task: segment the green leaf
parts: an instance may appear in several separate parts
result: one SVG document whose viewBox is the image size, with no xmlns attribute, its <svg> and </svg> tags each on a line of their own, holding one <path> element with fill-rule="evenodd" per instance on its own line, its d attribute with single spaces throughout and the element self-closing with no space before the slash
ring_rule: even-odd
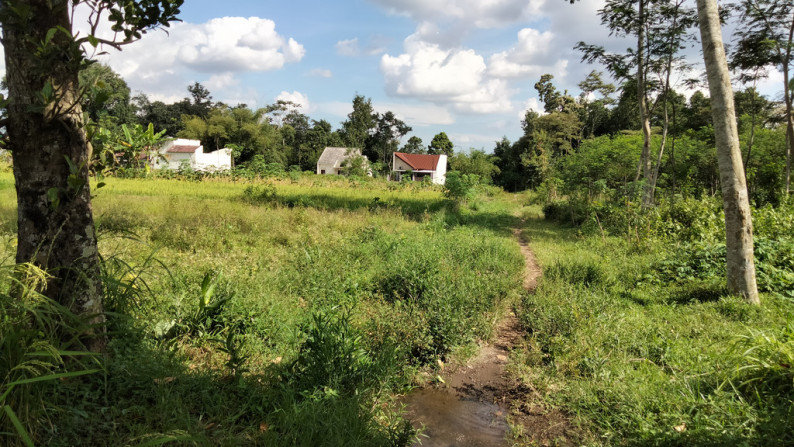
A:
<svg viewBox="0 0 794 447">
<path fill-rule="evenodd" d="M 58 208 L 60 202 L 59 195 L 59 189 L 54 187 L 47 190 L 47 197 L 51 207 L 54 210 Z"/>
<path fill-rule="evenodd" d="M 69 372 L 51 374 L 25 379 L 15 381 L 8 384 L 8 387 L 25 384 L 54 380 L 65 378 L 69 378 L 92 374 L 102 371 L 99 369 L 92 369 L 90 370 L 85 370 Z"/>
<path fill-rule="evenodd" d="M 89 43 L 95 48 L 98 46 L 99 42 L 98 38 L 92 35 L 89 35 L 87 38 Z"/>
<path fill-rule="evenodd" d="M 55 34 L 58 30 L 57 26 L 49 29 L 45 37 L 44 44 L 46 45 L 50 43 Z"/>
<path fill-rule="evenodd" d="M 4 405 L 3 408 L 6 414 L 11 421 L 20 437 L 25 445 L 29 447 L 35 447 L 35 445 L 22 424 L 11 407 L 8 405 Z"/>
<path fill-rule="evenodd" d="M 53 88 L 52 83 L 48 80 L 46 80 L 44 85 L 40 93 L 45 102 L 49 102 L 51 99 L 53 95 Z"/>
</svg>

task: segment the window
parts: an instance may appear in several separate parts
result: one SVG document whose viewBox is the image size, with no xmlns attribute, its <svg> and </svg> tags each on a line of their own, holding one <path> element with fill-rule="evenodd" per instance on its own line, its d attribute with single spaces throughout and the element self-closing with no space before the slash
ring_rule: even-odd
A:
<svg viewBox="0 0 794 447">
<path fill-rule="evenodd" d="M 321 174 L 325 174 L 327 172 L 324 170 L 325 169 L 321 170 Z"/>
</svg>

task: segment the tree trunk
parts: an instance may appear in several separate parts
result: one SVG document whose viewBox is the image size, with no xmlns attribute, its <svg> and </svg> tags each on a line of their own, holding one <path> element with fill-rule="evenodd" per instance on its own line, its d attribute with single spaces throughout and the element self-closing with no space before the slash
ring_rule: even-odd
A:
<svg viewBox="0 0 794 447">
<path fill-rule="evenodd" d="M 785 179 L 785 194 L 788 199 L 790 193 L 791 175 L 791 162 L 794 151 L 794 115 L 792 111 L 792 95 L 790 81 L 789 62 L 791 59 L 792 45 L 794 38 L 794 14 L 792 14 L 792 21 L 789 29 L 788 40 L 786 47 L 785 55 L 782 68 L 784 79 L 784 94 L 787 128 L 786 132 L 787 138 L 786 164 Z"/>
<path fill-rule="evenodd" d="M 650 155 L 651 135 L 650 119 L 647 104 L 646 85 L 645 66 L 644 62 L 645 58 L 645 6 L 646 0 L 639 0 L 638 11 L 639 18 L 638 23 L 637 68 L 637 80 L 639 111 L 643 135 L 643 146 L 640 161 L 640 170 L 644 180 L 642 204 L 643 208 L 650 208 L 653 204 L 651 154 Z"/>
<path fill-rule="evenodd" d="M 80 58 L 75 58 L 75 52 L 80 50 L 70 37 L 59 31 L 49 35 L 49 31 L 59 27 L 71 31 L 67 1 L 21 0 L 14 2 L 14 11 L 6 0 L 0 8 L 9 102 L 7 127 L 13 159 L 13 168 L 18 205 L 18 242 L 16 263 L 31 262 L 51 274 L 44 293 L 88 320 L 92 327 L 82 337 L 89 349 L 101 350 L 104 345 L 103 324 L 104 318 L 96 236 L 92 213 L 88 168 L 91 150 L 84 131 L 78 95 L 78 75 Z M 49 57 L 41 57 L 42 51 Z"/>
<path fill-rule="evenodd" d="M 727 285 L 730 293 L 741 295 L 751 304 L 760 304 L 756 283 L 753 247 L 752 222 L 736 122 L 731 84 L 722 37 L 716 0 L 697 0 L 698 18 L 704 57 L 710 93 L 724 210 L 725 214 Z"/>
<path fill-rule="evenodd" d="M 748 198 L 751 197 L 751 190 L 753 189 L 747 177 L 747 172 L 750 163 L 755 134 L 756 122 L 756 99 L 757 93 L 755 88 L 757 84 L 757 76 L 754 78 L 751 97 L 751 127 L 746 157 L 744 163 L 744 171 L 747 187 Z"/>
</svg>

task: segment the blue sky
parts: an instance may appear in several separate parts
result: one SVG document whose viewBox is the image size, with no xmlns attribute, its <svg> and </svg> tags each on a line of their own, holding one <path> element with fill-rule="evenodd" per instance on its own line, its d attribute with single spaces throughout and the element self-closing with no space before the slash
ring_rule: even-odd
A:
<svg viewBox="0 0 794 447">
<path fill-rule="evenodd" d="M 133 91 L 146 93 L 150 98 L 172 102 L 187 96 L 186 86 L 198 81 L 210 90 L 214 100 L 258 108 L 286 98 L 302 105 L 301 111 L 314 119 L 326 119 L 337 129 L 350 111 L 354 94 L 370 97 L 377 112 L 392 111 L 414 129 L 403 141 L 416 134 L 428 145 L 434 135 L 444 130 L 459 150 L 473 148 L 491 151 L 495 142 L 505 136 L 514 141 L 521 133 L 520 119 L 528 108 L 540 109 L 533 85 L 545 72 L 554 75 L 557 87 L 578 96 L 577 84 L 595 67 L 580 63 L 580 54 L 572 49 L 577 41 L 603 45 L 612 50 L 623 51 L 632 43 L 611 38 L 597 16 L 604 0 L 582 0 L 571 6 L 567 0 L 364 0 L 324 1 L 186 0 L 179 21 L 166 32 L 154 30 L 120 52 L 112 50 L 100 58 L 124 77 Z M 760 90 L 776 97 L 782 77 L 774 71 Z M 83 28 L 87 16 L 77 11 L 74 28 Z M 688 51 L 693 62 L 699 62 L 700 54 L 695 47 Z"/>
<path fill-rule="evenodd" d="M 513 140 L 521 134 L 520 118 L 528 107 L 538 107 L 533 85 L 543 73 L 553 73 L 560 87 L 575 91 L 577 83 L 594 67 L 578 65 L 579 56 L 571 48 L 578 39 L 602 41 L 606 35 L 594 14 L 601 3 L 589 2 L 572 6 L 562 0 L 357 0 L 334 2 L 308 0 L 288 2 L 186 0 L 180 16 L 182 23 L 174 24 L 167 34 L 155 31 L 119 53 L 111 50 L 105 61 L 125 78 L 132 89 L 169 103 L 187 96 L 186 86 L 198 80 L 209 89 L 216 101 L 260 107 L 284 98 L 302 104 L 301 110 L 314 119 L 327 119 L 336 129 L 351 110 L 351 102 L 356 93 L 371 98 L 377 112 L 392 111 L 414 129 L 403 141 L 416 134 L 428 145 L 434 135 L 444 130 L 459 150 L 474 148 L 492 150 L 495 142 L 505 136 Z M 575 35 L 567 32 L 571 27 L 581 30 Z"/>
</svg>

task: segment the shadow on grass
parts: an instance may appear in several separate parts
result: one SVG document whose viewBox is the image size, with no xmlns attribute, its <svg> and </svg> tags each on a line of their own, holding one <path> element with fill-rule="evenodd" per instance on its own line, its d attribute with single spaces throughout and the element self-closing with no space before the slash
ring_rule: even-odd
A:
<svg viewBox="0 0 794 447">
<path fill-rule="evenodd" d="M 173 348 L 175 343 L 157 341 L 132 326 L 132 321 L 122 317 L 109 346 L 105 373 L 60 382 L 51 392 L 52 407 L 36 441 L 41 445 L 57 446 L 90 445 L 171 444 L 181 445 L 348 446 L 407 445 L 413 434 L 398 427 L 384 427 L 377 422 L 364 397 L 356 393 L 339 392 L 332 389 L 301 389 L 287 371 L 291 366 L 272 364 L 258 374 L 236 375 L 225 367 L 207 368 L 207 355 L 223 355 L 205 346 L 191 349 L 191 358 Z"/>
<path fill-rule="evenodd" d="M 291 207 L 308 207 L 328 211 L 335 211 L 342 210 L 355 211 L 366 209 L 373 211 L 379 209 L 395 209 L 412 218 L 417 218 L 426 213 L 434 213 L 444 208 L 447 201 L 442 199 L 430 200 L 392 197 L 384 199 L 377 196 L 371 198 L 341 197 L 336 195 L 321 193 L 306 193 L 302 194 L 280 194 L 275 198 L 275 202 L 283 206 Z"/>
<path fill-rule="evenodd" d="M 520 226 L 521 220 L 507 211 L 503 212 L 477 211 L 462 210 L 449 200 L 445 199 L 438 199 L 430 200 L 424 199 L 394 198 L 382 199 L 378 196 L 371 198 L 361 198 L 343 197 L 322 193 L 310 194 L 288 194 L 280 195 L 273 200 L 280 205 L 292 208 L 303 207 L 326 211 L 335 211 L 344 210 L 351 211 L 368 210 L 374 212 L 378 210 L 398 210 L 409 219 L 419 222 L 431 219 L 433 214 L 444 213 L 443 220 L 444 224 L 449 227 L 462 226 L 473 226 L 492 231 L 503 236 L 508 236 L 512 234 L 512 230 Z"/>
</svg>

